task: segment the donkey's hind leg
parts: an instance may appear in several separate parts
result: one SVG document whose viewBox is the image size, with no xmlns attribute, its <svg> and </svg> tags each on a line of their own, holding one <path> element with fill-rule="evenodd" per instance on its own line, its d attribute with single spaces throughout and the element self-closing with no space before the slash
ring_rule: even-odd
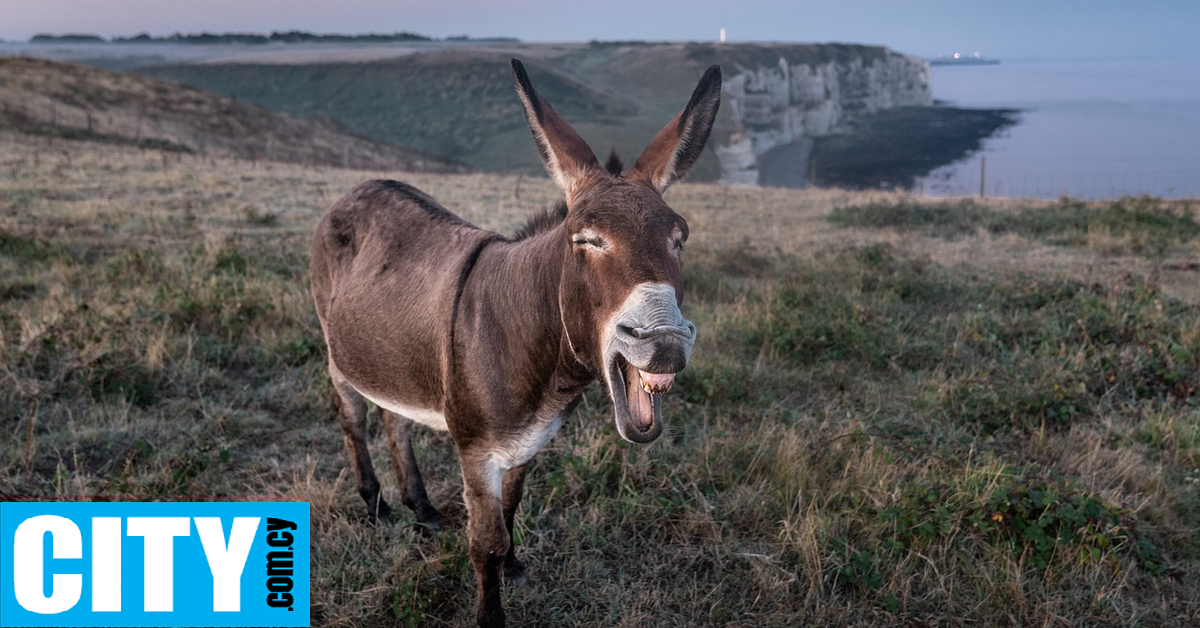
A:
<svg viewBox="0 0 1200 628">
<path fill-rule="evenodd" d="M 334 401 L 337 406 L 337 419 L 343 431 L 345 445 L 356 470 L 360 495 L 366 503 L 368 518 L 386 523 L 391 523 L 391 509 L 380 494 L 380 485 L 373 467 L 366 441 L 366 420 L 367 408 L 365 398 L 356 390 L 349 383 L 336 367 L 330 362 L 329 369 L 335 391 Z"/>
<path fill-rule="evenodd" d="M 390 411 L 381 409 L 382 420 L 388 443 L 390 453 L 400 487 L 403 503 L 414 512 L 418 524 L 425 532 L 436 532 L 442 529 L 443 519 L 441 513 L 430 503 L 414 454 L 411 441 L 412 420 Z"/>
</svg>

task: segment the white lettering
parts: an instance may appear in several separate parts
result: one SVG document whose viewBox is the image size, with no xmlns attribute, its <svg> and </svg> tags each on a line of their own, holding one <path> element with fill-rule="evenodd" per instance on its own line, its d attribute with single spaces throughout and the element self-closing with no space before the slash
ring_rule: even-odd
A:
<svg viewBox="0 0 1200 628">
<path fill-rule="evenodd" d="M 121 519 L 109 517 L 92 518 L 92 610 L 96 612 L 119 612 L 121 608 L 121 568 L 122 550 Z"/>
<path fill-rule="evenodd" d="M 196 517 L 194 521 L 204 549 L 213 578 L 213 611 L 218 612 L 240 612 L 240 579 L 251 548 L 260 518 L 256 517 L 235 517 L 227 547 L 220 518 L 214 517 Z"/>
<path fill-rule="evenodd" d="M 173 608 L 173 554 L 174 536 L 190 536 L 190 520 L 186 517 L 130 517 L 127 522 L 127 536 L 144 536 L 144 611 L 149 612 L 171 612 Z"/>
<path fill-rule="evenodd" d="M 42 614 L 57 614 L 71 609 L 80 600 L 82 589 L 82 574 L 53 574 L 51 595 L 46 597 L 43 590 L 44 565 L 43 557 L 45 532 L 51 534 L 51 552 L 54 559 L 82 559 L 82 540 L 79 528 L 71 520 L 55 515 L 41 515 L 27 519 L 18 526 L 15 532 L 13 553 L 15 573 L 21 575 L 13 578 L 16 600 L 20 605 L 31 612 Z"/>
</svg>

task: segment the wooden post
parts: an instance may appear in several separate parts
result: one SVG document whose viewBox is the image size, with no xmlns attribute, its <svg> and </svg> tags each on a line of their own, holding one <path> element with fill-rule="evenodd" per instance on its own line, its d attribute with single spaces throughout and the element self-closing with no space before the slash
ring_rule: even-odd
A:
<svg viewBox="0 0 1200 628">
<path fill-rule="evenodd" d="M 817 162 L 814 157 L 811 161 L 810 186 L 812 188 L 817 188 Z"/>
<path fill-rule="evenodd" d="M 986 164 L 986 157 L 981 157 L 980 168 L 980 181 L 979 196 L 981 199 L 985 197 L 985 186 Z"/>
</svg>

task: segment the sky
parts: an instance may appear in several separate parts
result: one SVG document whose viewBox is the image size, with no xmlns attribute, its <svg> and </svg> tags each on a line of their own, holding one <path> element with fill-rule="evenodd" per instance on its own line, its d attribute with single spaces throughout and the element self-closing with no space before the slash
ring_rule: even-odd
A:
<svg viewBox="0 0 1200 628">
<path fill-rule="evenodd" d="M 880 44 L 905 53 L 931 57 L 957 51 L 999 58 L 1139 58 L 1190 57 L 1200 61 L 1200 0 L 720 0 L 601 0 L 593 3 L 565 0 L 175 0 L 0 0 L 0 39 L 22 42 L 37 33 L 90 33 L 107 37 L 139 34 L 168 35 L 175 32 L 261 32 L 295 29 L 321 33 L 414 32 L 431 36 L 510 36 L 533 42 L 639 39 L 648 40 L 716 40 L 720 28 L 726 27 L 729 41 L 836 42 Z"/>
</svg>

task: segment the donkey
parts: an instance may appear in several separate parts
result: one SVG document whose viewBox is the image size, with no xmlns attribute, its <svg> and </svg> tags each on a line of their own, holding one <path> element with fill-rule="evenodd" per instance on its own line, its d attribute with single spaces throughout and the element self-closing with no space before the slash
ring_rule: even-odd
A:
<svg viewBox="0 0 1200 628">
<path fill-rule="evenodd" d="M 655 137 L 627 174 L 614 152 L 603 168 L 586 143 L 535 90 L 522 63 L 512 60 L 512 75 L 545 168 L 565 193 L 565 202 L 535 218 L 512 239 L 480 229 L 452 214 L 419 190 L 400 182 L 376 180 L 361 184 L 335 203 L 320 220 L 311 245 L 311 288 L 327 349 L 339 420 L 369 516 L 386 521 L 392 517 L 371 462 L 365 435 L 366 400 L 378 405 L 404 504 L 414 511 L 417 523 L 435 531 L 443 523 L 439 511 L 430 503 L 412 450 L 410 431 L 413 422 L 449 432 L 459 453 L 468 517 L 469 552 L 478 578 L 476 617 L 480 626 L 504 626 L 500 578 L 524 584 L 526 568 L 515 555 L 510 535 L 529 460 L 551 439 L 592 380 L 603 379 L 613 403 L 617 432 L 632 443 L 650 443 L 662 433 L 662 397 L 689 359 L 697 328 L 681 315 L 682 249 L 689 225 L 664 202 L 662 193 L 696 163 L 708 138 L 720 103 L 721 75 L 717 65 L 706 70 L 686 107 Z"/>
</svg>

